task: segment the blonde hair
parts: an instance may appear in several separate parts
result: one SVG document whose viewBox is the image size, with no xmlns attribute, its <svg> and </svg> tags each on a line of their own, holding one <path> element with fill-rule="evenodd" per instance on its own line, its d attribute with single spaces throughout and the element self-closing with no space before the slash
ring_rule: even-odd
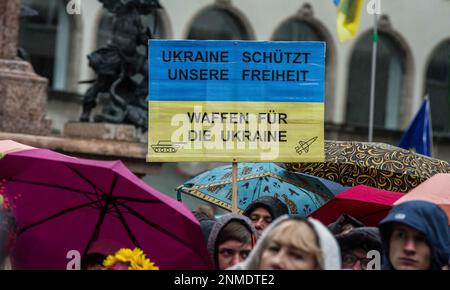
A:
<svg viewBox="0 0 450 290">
<path fill-rule="evenodd" d="M 261 255 L 272 240 L 276 238 L 291 246 L 299 249 L 304 252 L 314 255 L 316 262 L 316 266 L 319 270 L 324 268 L 324 262 L 322 252 L 319 244 L 319 240 L 315 232 L 313 227 L 305 220 L 294 219 L 290 219 L 283 222 L 273 229 L 262 248 Z"/>
</svg>

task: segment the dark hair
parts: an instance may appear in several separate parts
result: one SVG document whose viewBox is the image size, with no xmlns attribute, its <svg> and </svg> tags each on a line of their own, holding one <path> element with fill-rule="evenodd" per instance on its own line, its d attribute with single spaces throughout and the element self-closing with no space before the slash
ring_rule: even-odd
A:
<svg viewBox="0 0 450 290">
<path fill-rule="evenodd" d="M 355 228 L 346 233 L 335 236 L 341 249 L 342 254 L 349 251 L 354 250 L 359 248 L 367 252 L 371 250 L 376 250 L 382 253 L 382 244 L 381 239 L 378 228 L 374 227 L 362 227 L 360 228 Z"/>
<path fill-rule="evenodd" d="M 277 198 L 276 198 L 272 196 L 262 196 L 253 201 L 245 210 L 242 214 L 248 217 L 249 217 L 255 209 L 260 208 L 265 208 L 270 214 L 273 220 L 274 220 L 283 215 L 288 214 L 289 214 L 289 210 L 287 206 L 287 205 Z"/>
<path fill-rule="evenodd" d="M 245 244 L 250 243 L 254 246 L 253 242 L 254 237 L 251 230 L 248 225 L 244 224 L 244 222 L 239 220 L 231 220 L 225 225 L 219 233 L 216 240 L 213 261 L 214 259 L 214 263 L 218 268 L 218 256 L 219 252 L 218 249 L 221 244 L 227 241 L 234 240 Z"/>
</svg>

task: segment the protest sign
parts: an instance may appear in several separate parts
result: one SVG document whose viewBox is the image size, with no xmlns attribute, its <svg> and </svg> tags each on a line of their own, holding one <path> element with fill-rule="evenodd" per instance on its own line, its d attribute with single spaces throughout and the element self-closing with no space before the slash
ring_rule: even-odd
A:
<svg viewBox="0 0 450 290">
<path fill-rule="evenodd" d="M 149 40 L 149 137 L 147 161 L 152 162 L 208 161 L 223 162 L 319 162 L 324 160 L 324 88 L 325 42 L 271 42 L 235 41 Z"/>
</svg>

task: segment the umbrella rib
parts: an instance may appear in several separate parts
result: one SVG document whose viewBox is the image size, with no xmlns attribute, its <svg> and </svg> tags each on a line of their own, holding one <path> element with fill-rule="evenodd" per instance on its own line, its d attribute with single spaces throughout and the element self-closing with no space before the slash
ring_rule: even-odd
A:
<svg viewBox="0 0 450 290">
<path fill-rule="evenodd" d="M 109 204 L 106 204 L 101 210 L 99 216 L 99 218 L 97 222 L 93 232 L 85 249 L 83 256 L 85 256 L 87 253 L 92 244 L 98 237 L 100 230 L 100 228 L 103 223 L 104 218 L 108 211 Z"/>
<path fill-rule="evenodd" d="M 128 210 L 130 214 L 132 214 L 139 219 L 148 225 L 164 233 L 182 244 L 193 251 L 201 256 L 200 253 L 198 253 L 196 249 L 192 248 L 188 243 L 180 239 L 175 235 L 171 233 L 162 227 L 156 224 L 151 222 L 144 217 L 136 211 L 125 204 L 120 204 L 120 205 Z"/>
<path fill-rule="evenodd" d="M 121 196 L 116 196 L 114 197 L 118 200 L 122 200 L 127 202 L 131 202 L 148 203 L 158 203 L 161 201 L 159 200 L 153 200 L 147 199 L 133 198 Z"/>
<path fill-rule="evenodd" d="M 224 202 L 211 196 L 209 196 L 205 194 L 200 191 L 195 189 L 195 190 L 188 191 L 182 190 L 183 193 L 194 197 L 199 199 L 205 201 L 212 203 L 226 210 L 232 211 L 231 206 L 229 203 Z M 238 208 L 238 212 L 240 213 L 243 211 L 242 210 Z M 203 196 L 207 197 L 205 198 L 201 197 Z"/>
<path fill-rule="evenodd" d="M 97 201 L 93 201 L 85 204 L 78 205 L 74 207 L 68 208 L 57 213 L 53 215 L 34 223 L 27 226 L 23 227 L 18 231 L 18 235 L 22 234 L 26 231 L 41 224 L 49 221 L 56 218 L 85 207 L 87 207 L 97 203 Z"/>
<path fill-rule="evenodd" d="M 88 184 L 92 186 L 97 195 L 97 198 L 101 198 L 100 197 L 97 193 L 96 190 L 97 189 L 102 193 L 104 194 L 105 193 L 90 180 L 84 176 L 77 170 L 69 165 L 70 164 L 63 163 L 63 164 L 77 175 L 82 179 L 88 183 Z"/>
<path fill-rule="evenodd" d="M 117 173 L 114 172 L 113 180 L 111 186 L 109 193 L 110 196 L 112 196 L 117 183 L 118 178 Z"/>
<path fill-rule="evenodd" d="M 134 245 L 139 248 L 142 249 L 142 248 L 139 244 L 136 237 L 135 236 L 132 232 L 131 229 L 122 214 L 122 213 L 118 207 L 117 204 L 114 203 L 113 205 L 117 213 L 118 214 L 122 224 L 127 232 Z"/>
<path fill-rule="evenodd" d="M 90 195 L 94 196 L 98 196 L 98 195 L 80 190 L 74 189 L 67 187 L 58 185 L 35 182 L 17 179 L 11 179 L 8 181 L 13 182 L 15 182 L 28 184 L 42 186 L 50 187 L 58 189 L 60 189 L 73 192 L 75 193 L 79 193 L 81 194 L 89 200 L 89 201 L 93 202 L 95 201 L 88 196 Z"/>
<path fill-rule="evenodd" d="M 17 179 L 11 179 L 8 181 L 13 182 L 22 183 L 34 185 L 43 186 L 59 189 L 70 191 L 75 193 L 79 193 L 85 195 L 97 196 L 96 195 L 96 194 L 89 192 L 84 191 L 63 186 L 59 185 L 43 183 L 39 182 L 35 182 Z"/>
<path fill-rule="evenodd" d="M 90 201 L 94 202 L 95 200 L 92 198 L 87 194 L 83 194 L 84 198 L 85 197 Z M 96 193 L 96 195 L 98 199 L 98 195 Z"/>
<path fill-rule="evenodd" d="M 308 191 L 318 195 L 322 197 L 324 200 L 328 200 L 333 198 L 334 197 L 331 193 L 331 197 L 329 194 L 314 190 L 311 186 L 302 186 L 296 182 L 294 181 L 290 181 L 274 174 L 270 172 L 267 174 L 272 177 L 280 180 L 287 183 L 291 184 Z M 327 191 L 331 191 L 325 185 L 324 183 L 325 188 L 329 190 Z"/>
<path fill-rule="evenodd" d="M 298 189 L 302 191 L 303 191 L 304 194 L 310 199 L 313 204 L 319 208 L 320 206 L 320 204 L 317 199 L 315 199 L 309 194 L 312 193 L 314 194 L 314 192 L 311 192 L 305 189 L 301 188 Z"/>
<path fill-rule="evenodd" d="M 207 188 L 211 186 L 222 185 L 231 184 L 233 180 L 229 179 L 224 180 L 226 181 L 216 182 L 217 183 L 203 184 L 198 186 L 194 185 L 191 187 L 189 188 L 194 189 L 200 189 Z M 262 177 L 268 174 L 264 173 L 259 173 L 261 174 L 257 174 L 243 177 L 237 179 L 237 182 L 245 181 L 256 178 Z M 198 188 L 195 188 L 196 187 Z"/>
<path fill-rule="evenodd" d="M 257 193 L 258 192 L 260 192 L 260 190 L 262 183 L 262 179 L 258 179 L 257 184 L 255 187 L 254 192 L 253 190 L 252 200 L 255 200 L 256 199 L 255 196 Z M 258 195 L 257 199 L 259 197 Z"/>
</svg>

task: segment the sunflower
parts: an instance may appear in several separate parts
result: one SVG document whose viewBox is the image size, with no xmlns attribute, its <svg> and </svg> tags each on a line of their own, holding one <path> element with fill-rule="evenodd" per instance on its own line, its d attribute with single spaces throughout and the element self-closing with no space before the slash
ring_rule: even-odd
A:
<svg viewBox="0 0 450 290">
<path fill-rule="evenodd" d="M 105 269 L 109 269 L 112 266 L 117 263 L 123 263 L 128 265 L 128 270 L 159 270 L 159 267 L 154 265 L 154 263 L 147 258 L 142 250 L 138 248 L 132 250 L 128 248 L 122 248 L 117 252 L 113 255 L 110 255 L 104 260 L 103 265 Z"/>
</svg>

